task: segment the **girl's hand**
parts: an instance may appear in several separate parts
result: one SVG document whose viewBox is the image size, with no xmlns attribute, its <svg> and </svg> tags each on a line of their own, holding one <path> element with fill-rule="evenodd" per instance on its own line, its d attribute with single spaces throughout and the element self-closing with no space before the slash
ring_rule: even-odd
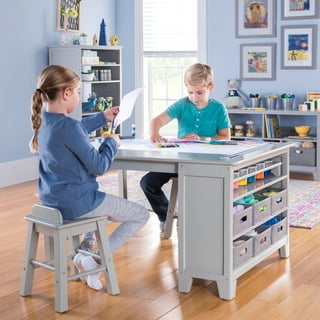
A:
<svg viewBox="0 0 320 320">
<path fill-rule="evenodd" d="M 198 134 L 192 133 L 190 133 L 186 135 L 185 136 L 184 138 L 188 140 L 199 140 L 201 139 L 200 136 L 196 135 Z"/>
<path fill-rule="evenodd" d="M 111 134 L 106 136 L 109 137 L 113 138 L 116 142 L 118 147 L 120 147 L 121 143 L 121 142 L 120 138 L 118 134 Z"/>
<path fill-rule="evenodd" d="M 103 112 L 106 120 L 109 121 L 113 120 L 117 115 L 119 112 L 119 106 L 114 106 L 116 107 L 113 107 L 109 109 L 107 109 L 104 111 Z"/>
</svg>

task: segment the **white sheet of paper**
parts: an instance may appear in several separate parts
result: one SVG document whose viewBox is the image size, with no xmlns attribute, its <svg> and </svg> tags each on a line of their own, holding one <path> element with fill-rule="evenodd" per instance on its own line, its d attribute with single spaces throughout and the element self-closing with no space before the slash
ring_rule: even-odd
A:
<svg viewBox="0 0 320 320">
<path fill-rule="evenodd" d="M 139 88 L 132 91 L 131 91 L 124 96 L 123 97 L 119 107 L 119 112 L 115 118 L 114 121 L 114 128 L 115 128 L 124 121 L 130 117 L 133 111 L 136 100 L 140 93 L 142 92 L 143 88 Z"/>
</svg>

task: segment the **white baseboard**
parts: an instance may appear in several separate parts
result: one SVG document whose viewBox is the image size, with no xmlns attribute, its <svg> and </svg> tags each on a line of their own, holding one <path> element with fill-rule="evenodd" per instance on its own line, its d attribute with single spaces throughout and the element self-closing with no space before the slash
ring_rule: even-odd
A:
<svg viewBox="0 0 320 320">
<path fill-rule="evenodd" d="M 39 163 L 38 157 L 27 158 L 8 162 L 0 163 L 0 187 L 4 187 L 16 184 L 33 180 L 38 179 L 38 161 Z"/>
</svg>

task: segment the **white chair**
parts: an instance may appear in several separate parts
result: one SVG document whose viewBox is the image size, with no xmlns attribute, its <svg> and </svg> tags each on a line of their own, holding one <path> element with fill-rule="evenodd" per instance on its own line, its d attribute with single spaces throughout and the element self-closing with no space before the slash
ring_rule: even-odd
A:
<svg viewBox="0 0 320 320">
<path fill-rule="evenodd" d="M 167 216 L 164 229 L 164 233 L 163 238 L 166 239 L 170 238 L 172 236 L 172 232 L 174 220 L 178 218 L 177 211 L 176 213 L 176 208 L 178 193 L 178 177 L 173 177 L 172 179 L 171 177 L 172 184 L 170 193 L 169 206 L 168 204 Z"/>
<path fill-rule="evenodd" d="M 54 272 L 55 282 L 55 310 L 58 312 L 64 312 L 68 310 L 68 293 L 67 282 L 70 280 L 76 280 L 83 276 L 99 272 L 103 272 L 107 286 L 108 293 L 112 295 L 116 295 L 120 293 L 117 277 L 114 266 L 113 259 L 106 230 L 106 218 L 104 217 L 63 221 L 60 210 L 40 205 L 33 205 L 32 214 L 24 217 L 29 222 L 25 250 L 25 254 L 19 293 L 22 296 L 28 296 L 32 294 L 32 288 L 35 269 L 39 267 L 45 268 Z M 68 261 L 72 259 L 76 253 L 83 251 L 78 249 L 80 244 L 80 236 L 86 232 L 95 232 L 99 251 L 99 255 L 91 254 L 101 260 L 101 266 L 95 269 L 85 272 L 79 273 L 72 267 L 68 270 Z M 37 254 L 39 235 L 44 234 L 45 246 L 45 258 L 50 260 L 43 261 L 37 260 Z M 69 240 L 69 255 L 68 253 L 67 246 Z"/>
</svg>

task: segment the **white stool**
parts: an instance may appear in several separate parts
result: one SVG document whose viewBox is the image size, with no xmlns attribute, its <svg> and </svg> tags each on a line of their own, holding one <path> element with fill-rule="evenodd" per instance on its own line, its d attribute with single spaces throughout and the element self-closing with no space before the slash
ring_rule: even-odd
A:
<svg viewBox="0 0 320 320">
<path fill-rule="evenodd" d="M 106 217 L 63 221 L 62 215 L 58 209 L 48 207 L 40 205 L 33 205 L 32 214 L 24 217 L 29 222 L 26 242 L 23 268 L 19 292 L 21 296 L 26 296 L 31 295 L 35 268 L 42 267 L 54 272 L 55 280 L 55 310 L 58 312 L 64 312 L 68 310 L 68 293 L 67 282 L 70 280 L 75 280 L 87 275 L 99 272 L 103 272 L 107 286 L 107 290 L 109 294 L 115 295 L 120 293 L 117 277 L 113 263 L 113 259 L 106 230 Z M 97 268 L 83 273 L 79 273 L 72 267 L 68 274 L 68 260 L 72 259 L 77 252 L 80 244 L 79 236 L 86 232 L 95 232 L 99 251 L 99 256 L 92 254 L 92 256 L 98 257 L 101 261 L 101 266 Z M 38 242 L 40 233 L 44 234 L 45 246 L 45 257 L 53 260 L 42 262 L 36 259 L 37 255 Z M 70 251 L 68 256 L 67 252 L 67 241 L 70 240 Z"/>
<path fill-rule="evenodd" d="M 166 220 L 164 229 L 164 233 L 163 238 L 166 239 L 170 238 L 172 234 L 173 225 L 174 219 L 177 219 L 178 217 L 176 210 L 177 199 L 178 193 L 178 177 L 173 177 L 171 178 L 172 184 L 170 194 L 169 204 L 168 207 Z"/>
</svg>

